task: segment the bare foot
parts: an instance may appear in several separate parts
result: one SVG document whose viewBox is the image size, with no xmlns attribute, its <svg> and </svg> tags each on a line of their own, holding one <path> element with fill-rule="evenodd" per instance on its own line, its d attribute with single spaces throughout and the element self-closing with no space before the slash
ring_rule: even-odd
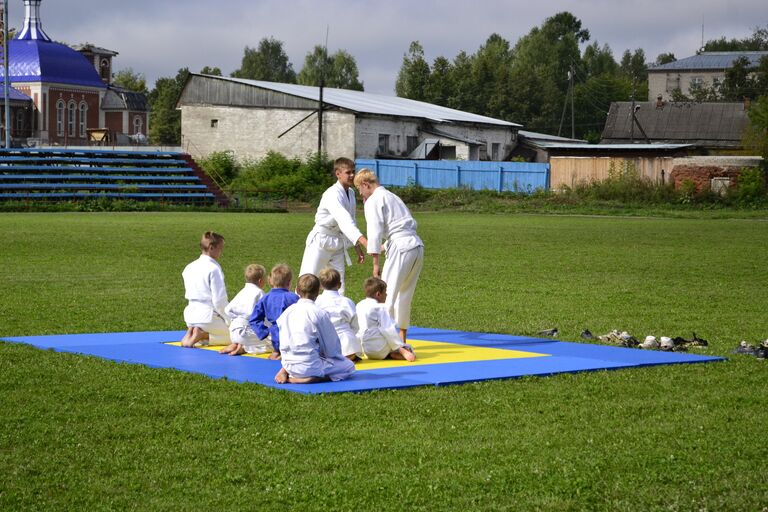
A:
<svg viewBox="0 0 768 512">
<path fill-rule="evenodd" d="M 239 345 L 235 343 L 233 343 L 219 350 L 220 355 L 221 354 L 230 354 L 238 349 Z"/>
<path fill-rule="evenodd" d="M 399 352 L 407 362 L 413 362 L 417 359 L 416 358 L 415 354 L 410 346 L 404 346 L 399 348 Z"/>
<path fill-rule="evenodd" d="M 228 354 L 228 355 L 232 356 L 236 356 L 241 355 L 246 353 L 245 349 L 244 348 L 241 344 L 237 344 L 237 348 L 233 351 Z"/>
<path fill-rule="evenodd" d="M 288 380 L 289 383 L 300 384 L 308 384 L 313 383 L 326 382 L 331 379 L 324 377 L 289 377 Z"/>
<path fill-rule="evenodd" d="M 208 332 L 204 331 L 198 327 L 191 328 L 191 333 L 185 336 L 186 339 L 182 339 L 181 346 L 188 348 L 192 348 L 197 342 L 208 339 Z"/>
<path fill-rule="evenodd" d="M 270 360 L 279 360 L 281 359 L 281 355 L 280 352 L 272 352 L 269 357 Z"/>
<path fill-rule="evenodd" d="M 275 375 L 274 379 L 276 383 L 280 384 L 284 384 L 288 382 L 289 376 L 287 371 L 283 368 L 281 368 L 279 372 Z"/>
<path fill-rule="evenodd" d="M 346 358 L 355 363 L 361 361 L 361 358 L 355 354 L 354 353 L 346 356 L 345 355 Z"/>
</svg>

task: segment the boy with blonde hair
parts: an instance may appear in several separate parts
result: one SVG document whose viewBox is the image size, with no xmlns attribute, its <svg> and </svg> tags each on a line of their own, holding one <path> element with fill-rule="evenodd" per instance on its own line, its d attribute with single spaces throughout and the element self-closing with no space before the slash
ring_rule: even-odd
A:
<svg viewBox="0 0 768 512">
<path fill-rule="evenodd" d="M 270 359 L 280 359 L 280 337 L 277 320 L 288 307 L 299 300 L 299 296 L 289 290 L 292 282 L 292 272 L 288 264 L 278 264 L 271 269 L 269 280 L 271 288 L 269 292 L 261 298 L 254 308 L 249 319 L 249 324 L 260 340 L 264 340 L 268 336 L 270 336 L 273 349 Z"/>
<path fill-rule="evenodd" d="M 387 285 L 383 280 L 376 277 L 369 277 L 364 283 L 365 298 L 357 304 L 357 313 L 359 326 L 358 335 L 362 345 L 363 352 L 368 359 L 398 359 L 412 362 L 417 359 L 411 346 L 404 344 L 399 336 L 394 323 L 388 312 L 385 302 L 387 295 Z"/>
<path fill-rule="evenodd" d="M 339 289 L 341 285 L 340 273 L 335 269 L 327 267 L 319 272 L 319 280 L 323 290 L 322 294 L 316 299 L 315 304 L 329 314 L 332 323 L 341 342 L 342 353 L 353 362 L 359 361 L 363 354 L 360 342 L 356 334 L 358 327 L 355 304 L 352 300 L 340 294 Z"/>
<path fill-rule="evenodd" d="M 314 301 L 319 294 L 320 284 L 319 279 L 312 274 L 303 274 L 298 281 L 297 288 L 300 298 L 296 303 L 288 307 L 277 320 L 278 327 L 281 334 L 282 367 L 275 377 L 276 383 L 301 383 L 305 384 L 328 381 L 338 381 L 348 378 L 355 370 L 354 363 L 342 355 L 340 342 L 327 312 L 318 307 Z"/>
<path fill-rule="evenodd" d="M 271 343 L 260 340 L 249 324 L 249 318 L 259 300 L 265 295 L 263 289 L 266 273 L 265 267 L 258 264 L 251 264 L 246 267 L 244 274 L 246 282 L 244 286 L 224 310 L 230 319 L 229 331 L 232 344 L 220 350 L 220 354 L 237 355 L 246 353 L 257 354 L 271 352 L 272 348 Z"/>
<path fill-rule="evenodd" d="M 328 266 L 334 268 L 339 272 L 341 281 L 340 294 L 344 295 L 345 265 L 352 265 L 347 251 L 350 246 L 355 248 L 358 263 L 364 263 L 363 248 L 368 242 L 356 225 L 356 202 L 354 188 L 352 187 L 355 174 L 355 162 L 348 158 L 342 157 L 334 161 L 334 171 L 337 181 L 323 193 L 315 215 L 315 224 L 307 237 L 299 275 L 309 273 L 319 276 L 320 270 Z"/>
<path fill-rule="evenodd" d="M 373 261 L 373 276 L 382 278 L 388 284 L 389 294 L 386 304 L 390 314 L 399 328 L 401 340 L 405 344 L 408 328 L 410 324 L 411 308 L 416 286 L 424 261 L 424 244 L 416 232 L 417 224 L 408 209 L 400 198 L 379 184 L 378 177 L 369 169 L 361 169 L 354 178 L 354 183 L 364 200 L 364 209 L 367 228 L 367 251 Z M 382 250 L 386 250 L 386 259 L 382 270 L 380 266 L 380 257 Z"/>
<path fill-rule="evenodd" d="M 188 329 L 181 340 L 182 347 L 193 347 L 196 343 L 208 340 L 210 344 L 219 345 L 225 345 L 230 343 L 227 318 L 225 310 L 228 304 L 228 299 L 225 285 L 223 272 L 218 261 L 222 254 L 224 246 L 224 236 L 209 230 L 202 235 L 200 243 L 201 254 L 199 258 L 186 266 L 182 273 L 185 289 L 185 298 L 189 301 L 184 310 L 184 319 Z"/>
</svg>

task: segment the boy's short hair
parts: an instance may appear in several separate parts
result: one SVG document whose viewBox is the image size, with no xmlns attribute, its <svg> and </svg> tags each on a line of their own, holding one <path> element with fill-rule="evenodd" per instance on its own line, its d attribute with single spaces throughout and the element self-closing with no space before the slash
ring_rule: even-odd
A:
<svg viewBox="0 0 768 512">
<path fill-rule="evenodd" d="M 320 281 L 314 274 L 304 274 L 298 278 L 296 291 L 301 298 L 310 298 L 313 300 L 318 296 L 320 289 Z"/>
<path fill-rule="evenodd" d="M 372 170 L 368 168 L 361 168 L 356 174 L 354 178 L 354 185 L 357 189 L 362 183 L 379 184 L 378 179 Z"/>
<path fill-rule="evenodd" d="M 246 267 L 244 274 L 246 283 L 256 284 L 258 285 L 263 279 L 266 273 L 265 269 L 262 265 L 258 264 L 251 264 Z"/>
<path fill-rule="evenodd" d="M 320 271 L 319 276 L 319 281 L 323 289 L 328 290 L 338 290 L 341 285 L 341 277 L 339 272 L 335 269 L 330 267 L 326 267 Z"/>
<path fill-rule="evenodd" d="M 220 246 L 224 241 L 224 237 L 221 235 L 212 231 L 207 231 L 202 235 L 200 243 L 200 247 L 203 252 L 207 252 L 212 248 Z"/>
<path fill-rule="evenodd" d="M 334 172 L 340 169 L 344 168 L 348 168 L 355 169 L 355 165 L 354 161 L 348 158 L 344 157 L 339 157 L 334 162 Z"/>
<path fill-rule="evenodd" d="M 292 271 L 287 264 L 277 264 L 272 269 L 270 273 L 269 281 L 271 288 L 289 288 L 292 280 Z"/>
<path fill-rule="evenodd" d="M 365 296 L 372 299 L 377 292 L 385 292 L 387 288 L 386 282 L 379 278 L 375 277 L 370 277 L 365 280 L 363 285 Z"/>
</svg>

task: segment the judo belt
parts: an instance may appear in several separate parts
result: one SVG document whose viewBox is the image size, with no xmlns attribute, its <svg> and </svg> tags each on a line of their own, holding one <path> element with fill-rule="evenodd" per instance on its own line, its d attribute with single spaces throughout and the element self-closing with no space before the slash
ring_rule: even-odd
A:
<svg viewBox="0 0 768 512">
<path fill-rule="evenodd" d="M 339 231 L 335 231 L 320 225 L 315 225 L 314 230 L 318 233 L 337 238 L 341 238 L 343 245 L 343 250 L 345 261 L 347 266 L 351 266 L 352 262 L 350 257 L 348 253 L 348 249 L 350 246 L 345 236 Z"/>
</svg>

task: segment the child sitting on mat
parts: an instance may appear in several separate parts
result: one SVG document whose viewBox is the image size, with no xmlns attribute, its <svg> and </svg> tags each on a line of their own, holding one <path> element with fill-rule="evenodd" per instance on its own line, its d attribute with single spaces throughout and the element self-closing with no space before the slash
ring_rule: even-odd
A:
<svg viewBox="0 0 768 512">
<path fill-rule="evenodd" d="M 299 301 L 299 296 L 289 290 L 292 282 L 292 272 L 289 266 L 285 264 L 278 264 L 270 271 L 269 282 L 272 289 L 257 302 L 249 318 L 249 324 L 260 340 L 263 340 L 270 335 L 273 349 L 270 359 L 280 359 L 280 337 L 277 322 L 278 317 L 291 305 Z"/>
<path fill-rule="evenodd" d="M 364 283 L 365 298 L 357 304 L 356 308 L 359 326 L 358 335 L 362 345 L 363 352 L 368 359 L 397 359 L 411 362 L 417 359 L 411 346 L 403 343 L 385 304 L 387 293 L 387 284 L 381 279 L 374 277 L 369 277 Z"/>
<path fill-rule="evenodd" d="M 340 294 L 341 280 L 340 273 L 335 269 L 327 267 L 320 271 L 319 280 L 323 290 L 322 294 L 316 299 L 315 304 L 329 314 L 332 323 L 341 342 L 342 353 L 353 362 L 360 360 L 363 354 L 360 342 L 356 334 L 358 327 L 355 304 L 352 300 Z"/>
<path fill-rule="evenodd" d="M 272 352 L 272 344 L 267 340 L 260 340 L 249 324 L 248 320 L 257 303 L 264 295 L 263 289 L 266 271 L 262 265 L 256 264 L 249 264 L 245 270 L 245 284 L 241 291 L 237 294 L 225 309 L 230 320 L 229 331 L 232 344 L 220 350 L 220 354 L 237 355 L 246 353 L 257 354 Z"/>
<path fill-rule="evenodd" d="M 186 266 L 182 273 L 185 289 L 185 294 L 188 304 L 184 310 L 184 319 L 188 329 L 181 340 L 182 347 L 192 347 L 199 342 L 208 340 L 210 344 L 219 345 L 225 345 L 230 343 L 227 316 L 225 310 L 228 304 L 228 298 L 222 269 L 217 260 L 221 257 L 224 246 L 224 236 L 209 230 L 202 235 L 200 243 L 201 253 L 200 257 Z"/>
<path fill-rule="evenodd" d="M 354 363 L 342 355 L 341 344 L 328 313 L 314 303 L 320 291 L 320 283 L 318 278 L 312 274 L 305 274 L 299 277 L 297 288 L 300 298 L 298 302 L 287 308 L 277 320 L 278 327 L 281 334 L 282 367 L 275 377 L 276 383 L 313 383 L 327 381 L 338 381 L 348 378 L 355 370 Z"/>
</svg>

